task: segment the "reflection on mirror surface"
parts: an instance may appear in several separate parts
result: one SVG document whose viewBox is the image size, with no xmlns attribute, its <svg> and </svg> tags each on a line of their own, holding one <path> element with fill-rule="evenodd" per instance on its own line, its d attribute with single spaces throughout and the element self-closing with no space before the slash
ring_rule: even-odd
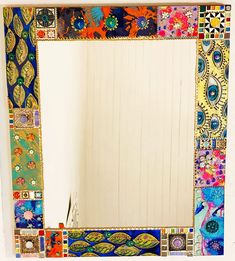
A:
<svg viewBox="0 0 235 261">
<path fill-rule="evenodd" d="M 96 41 L 58 42 L 39 42 L 39 54 L 41 93 L 43 153 L 44 169 L 46 226 L 57 227 L 59 222 L 63 222 L 67 227 L 91 227 L 190 226 L 193 221 L 193 156 L 195 69 L 196 41 L 183 40 L 179 41 Z"/>
</svg>

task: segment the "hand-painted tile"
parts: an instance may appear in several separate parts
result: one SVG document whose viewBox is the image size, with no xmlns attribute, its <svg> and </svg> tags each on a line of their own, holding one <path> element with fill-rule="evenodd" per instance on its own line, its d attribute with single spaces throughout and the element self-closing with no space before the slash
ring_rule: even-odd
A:
<svg viewBox="0 0 235 261">
<path fill-rule="evenodd" d="M 143 256 L 152 255 L 160 255 L 160 230 L 130 230 L 118 231 L 114 230 L 110 231 L 92 231 L 70 230 L 68 233 L 68 238 L 69 256 L 130 256 L 145 255 Z"/>
<path fill-rule="evenodd" d="M 164 38 L 197 38 L 198 32 L 198 7 L 196 6 L 159 6 L 158 9 L 157 28 L 158 26 L 158 36 Z"/>
<path fill-rule="evenodd" d="M 196 187 L 219 186 L 223 186 L 225 181 L 225 164 L 226 162 L 225 151 L 221 150 L 198 150 L 196 151 L 195 160 L 195 185 Z"/>
<path fill-rule="evenodd" d="M 13 190 L 40 190 L 43 188 L 42 171 L 42 165 L 40 152 L 39 133 L 39 129 L 27 129 L 23 130 L 10 130 L 11 138 L 11 144 L 12 166 L 13 186 Z"/>
<path fill-rule="evenodd" d="M 230 26 L 231 6 L 229 5 L 213 6 L 207 5 L 209 6 L 200 6 L 199 19 L 199 38 L 202 39 L 229 39 L 230 37 Z"/>
<path fill-rule="evenodd" d="M 43 201 L 41 200 L 19 200 L 14 203 L 15 212 L 15 216 L 16 228 L 24 228 L 33 229 L 31 228 L 39 229 L 43 228 Z"/>
<path fill-rule="evenodd" d="M 229 40 L 212 40 L 208 41 L 204 40 L 198 40 L 198 65 L 197 94 L 196 98 L 197 104 L 197 127 L 195 131 L 196 137 L 204 139 L 209 138 L 226 138 L 227 134 L 227 105 L 228 83 L 229 48 Z"/>
<path fill-rule="evenodd" d="M 195 255 L 223 255 L 224 251 L 224 187 L 210 187 L 208 188 L 199 188 L 195 189 Z"/>
<path fill-rule="evenodd" d="M 62 231 L 46 231 L 46 257 L 62 257 L 63 255 L 63 244 Z"/>
<path fill-rule="evenodd" d="M 173 228 L 162 228 L 161 231 L 161 255 L 164 256 L 171 256 L 175 255 L 180 256 L 186 255 L 184 256 L 192 256 L 193 254 L 193 249 L 194 229 L 192 228 L 175 228 L 171 227 Z"/>
<path fill-rule="evenodd" d="M 45 40 L 56 39 L 57 37 L 57 9 L 55 8 L 36 8 L 36 36 L 38 40 Z"/>
<path fill-rule="evenodd" d="M 119 38 L 119 37 L 134 38 L 143 37 L 156 38 L 157 34 L 157 27 L 156 23 L 157 17 L 157 8 L 149 6 L 127 7 L 106 7 L 101 7 L 72 8 L 58 8 L 58 37 L 64 39 L 68 38 L 79 39 L 83 38 L 94 39 Z"/>
<path fill-rule="evenodd" d="M 33 19 L 34 15 L 34 8 L 27 8 L 23 7 L 21 8 L 4 8 L 5 35 L 6 43 L 6 51 L 7 73 L 7 80 L 9 103 L 9 108 L 38 108 L 38 92 L 37 73 L 36 52 L 35 29 L 35 24 Z"/>
</svg>

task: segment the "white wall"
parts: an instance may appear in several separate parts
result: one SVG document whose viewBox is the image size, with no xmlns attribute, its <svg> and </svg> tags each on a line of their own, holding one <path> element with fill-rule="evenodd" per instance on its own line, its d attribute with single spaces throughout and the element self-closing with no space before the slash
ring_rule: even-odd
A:
<svg viewBox="0 0 235 261">
<path fill-rule="evenodd" d="M 13 245 L 12 236 L 13 222 L 11 194 L 10 152 L 9 148 L 8 121 L 6 95 L 5 58 L 4 44 L 3 23 L 2 15 L 0 15 L 0 89 L 0 138 L 0 167 L 1 183 L 0 206 L 1 207 L 0 214 L 0 260 L 15 260 L 12 258 L 13 252 Z M 229 99 L 228 132 L 227 166 L 226 177 L 226 189 L 225 194 L 226 198 L 225 213 L 225 257 L 197 257 L 192 260 L 233 260 L 235 256 L 235 241 L 234 237 L 235 231 L 235 189 L 235 162 L 234 158 L 235 138 L 235 90 L 234 86 L 235 78 L 235 52 L 234 48 L 235 42 L 235 27 L 233 22 L 232 23 L 231 55 L 230 62 L 230 88 Z M 25 4 L 51 4 L 78 4 L 85 2 L 81 0 L 64 0 L 58 1 L 39 0 L 35 1 L 29 0 L 1 0 L 0 6 L 2 11 L 2 6 L 12 4 L 12 5 Z M 85 3 L 146 3 L 146 1 L 130 0 L 111 0 L 107 1 L 101 0 L 90 0 Z M 232 22 L 235 18 L 235 0 L 207 1 L 200 0 L 202 1 L 190 1 L 190 3 L 198 2 L 205 3 L 216 2 L 220 3 L 233 4 L 232 13 Z M 185 257 L 168 257 L 168 260 L 183 260 Z M 178 1 L 161 0 L 161 3 L 176 2 Z M 156 0 L 148 0 L 148 3 L 156 3 Z M 138 257 L 138 260 L 144 259 L 147 257 Z M 184 0 L 180 0 L 181 3 L 188 2 Z M 152 259 L 148 256 L 148 260 Z M 186 256 L 185 260 L 189 260 Z M 114 260 L 118 259 L 116 256 Z M 134 258 L 130 258 L 132 261 Z"/>
</svg>

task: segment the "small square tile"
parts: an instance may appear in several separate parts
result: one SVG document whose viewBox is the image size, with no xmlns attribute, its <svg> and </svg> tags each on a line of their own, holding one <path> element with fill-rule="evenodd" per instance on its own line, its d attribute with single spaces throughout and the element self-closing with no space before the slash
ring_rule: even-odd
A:
<svg viewBox="0 0 235 261">
<path fill-rule="evenodd" d="M 193 239 L 193 234 L 188 234 L 188 239 Z"/>
<path fill-rule="evenodd" d="M 28 109 L 24 108 L 25 109 L 19 108 L 15 108 L 14 111 L 14 126 L 17 128 L 30 128 L 34 127 L 33 116 L 33 111 L 32 109 Z"/>
<path fill-rule="evenodd" d="M 56 9 L 54 8 L 36 8 L 36 27 L 39 28 L 55 28 L 56 26 Z"/>
<path fill-rule="evenodd" d="M 20 240 L 21 242 L 21 253 L 23 254 L 27 254 L 31 253 L 29 254 L 39 253 L 39 241 L 38 236 L 21 236 Z"/>
<path fill-rule="evenodd" d="M 188 245 L 192 245 L 193 244 L 193 240 L 188 240 L 187 243 Z"/>
<path fill-rule="evenodd" d="M 45 232 L 43 231 L 45 230 L 39 230 L 38 234 L 41 236 L 43 236 Z"/>
<path fill-rule="evenodd" d="M 35 193 L 34 191 L 34 195 L 35 199 L 42 199 L 42 192 L 38 191 L 36 191 Z"/>
<path fill-rule="evenodd" d="M 20 230 L 19 229 L 15 229 L 14 233 L 16 234 L 14 235 L 20 235 Z M 15 236 L 15 238 L 16 238 L 16 237 Z"/>
<path fill-rule="evenodd" d="M 169 234 L 169 244 L 168 242 L 169 246 L 169 251 L 185 251 L 186 249 L 186 234 Z"/>
<path fill-rule="evenodd" d="M 30 195 L 29 197 L 29 192 L 25 191 L 23 192 L 22 193 L 22 198 L 25 199 L 29 199 Z"/>
<path fill-rule="evenodd" d="M 193 245 L 189 246 L 187 246 L 187 250 L 192 251 L 193 249 Z"/>
</svg>

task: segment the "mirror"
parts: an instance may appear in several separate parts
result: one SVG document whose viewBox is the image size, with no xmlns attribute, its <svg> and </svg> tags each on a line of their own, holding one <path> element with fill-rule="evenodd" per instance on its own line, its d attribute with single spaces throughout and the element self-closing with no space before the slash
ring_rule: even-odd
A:
<svg viewBox="0 0 235 261">
<path fill-rule="evenodd" d="M 193 218 L 193 181 L 195 86 L 196 40 L 146 41 L 137 41 L 123 40 L 121 41 L 43 41 L 38 42 L 39 53 L 43 158 L 44 170 L 46 227 L 57 227 L 59 222 L 63 222 L 66 227 L 139 227 L 192 226 Z"/>
</svg>

